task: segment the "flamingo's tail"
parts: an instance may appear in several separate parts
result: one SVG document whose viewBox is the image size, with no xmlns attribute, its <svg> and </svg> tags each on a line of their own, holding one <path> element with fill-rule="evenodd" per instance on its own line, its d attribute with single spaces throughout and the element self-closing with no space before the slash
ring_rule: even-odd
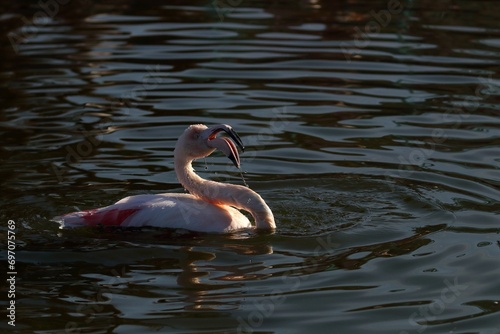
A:
<svg viewBox="0 0 500 334">
<path fill-rule="evenodd" d="M 95 209 L 70 213 L 62 216 L 55 217 L 54 221 L 60 223 L 60 228 L 69 228 L 85 226 L 119 226 L 130 216 L 140 209 L 123 209 L 108 207 Z"/>
</svg>

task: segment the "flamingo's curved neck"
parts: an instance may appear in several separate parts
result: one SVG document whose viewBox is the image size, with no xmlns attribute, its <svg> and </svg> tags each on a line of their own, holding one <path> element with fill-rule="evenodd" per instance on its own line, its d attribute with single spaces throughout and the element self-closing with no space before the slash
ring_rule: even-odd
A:
<svg viewBox="0 0 500 334">
<path fill-rule="evenodd" d="M 187 190 L 193 195 L 203 200 L 215 204 L 232 206 L 250 212 L 255 220 L 256 227 L 260 229 L 273 229 L 276 227 L 272 212 L 261 196 L 252 190 L 246 187 L 238 185 L 226 184 L 203 179 L 195 173 L 192 167 L 192 160 L 183 159 L 176 156 L 174 158 L 175 170 L 179 181 L 183 186 Z"/>
</svg>

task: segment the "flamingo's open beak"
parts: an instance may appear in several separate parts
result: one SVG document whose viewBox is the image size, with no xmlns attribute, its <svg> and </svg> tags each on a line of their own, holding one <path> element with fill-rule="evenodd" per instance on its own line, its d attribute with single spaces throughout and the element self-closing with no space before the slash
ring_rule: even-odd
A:
<svg viewBox="0 0 500 334">
<path fill-rule="evenodd" d="M 244 147 L 242 142 L 238 134 L 233 130 L 231 126 L 224 124 L 219 124 L 210 127 L 203 131 L 201 135 L 205 139 L 208 146 L 213 148 L 218 149 L 224 153 L 234 164 L 238 168 L 240 168 L 240 160 L 238 150 L 236 145 L 244 152 Z M 217 137 L 217 134 L 222 131 L 228 134 L 230 138 L 224 137 Z"/>
</svg>

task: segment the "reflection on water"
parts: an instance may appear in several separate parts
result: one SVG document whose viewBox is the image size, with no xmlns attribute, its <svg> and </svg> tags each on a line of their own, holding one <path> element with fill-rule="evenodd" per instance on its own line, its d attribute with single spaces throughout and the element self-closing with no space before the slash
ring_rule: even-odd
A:
<svg viewBox="0 0 500 334">
<path fill-rule="evenodd" d="M 2 25 L 0 75 L 0 147 L 2 186 L 0 217 L 16 221 L 16 331 L 59 332 L 152 332 L 192 333 L 237 332 L 275 333 L 329 332 L 398 333 L 499 333 L 499 187 L 500 103 L 498 11 L 493 1 L 338 1 L 256 2 L 234 1 L 162 1 L 100 3 L 74 0 L 45 6 L 35 2 L 0 3 Z M 104 206 L 133 193 L 182 192 L 173 169 L 173 148 L 178 135 L 191 123 L 229 123 L 239 132 L 247 149 L 241 156 L 245 180 L 270 203 L 280 228 L 273 234 L 243 231 L 223 236 L 164 230 L 61 230 L 49 218 L 74 210 Z M 220 153 L 194 164 L 199 174 L 213 180 L 242 184 L 241 176 Z M 2 226 L 0 244 L 7 250 L 7 228 Z M 5 320 L 0 328 L 12 330 Z"/>
</svg>

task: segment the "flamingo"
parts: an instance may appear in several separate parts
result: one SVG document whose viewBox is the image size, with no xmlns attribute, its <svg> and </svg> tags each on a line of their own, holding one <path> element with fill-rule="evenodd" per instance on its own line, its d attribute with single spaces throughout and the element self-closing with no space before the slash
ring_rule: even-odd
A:
<svg viewBox="0 0 500 334">
<path fill-rule="evenodd" d="M 233 163 L 236 167 L 240 169 L 240 160 L 237 145 L 244 152 L 244 147 L 240 138 L 230 125 L 220 124 L 209 127 L 202 124 L 196 124 L 188 127 L 179 138 L 174 148 L 174 166 L 177 177 L 182 186 L 191 194 L 179 193 L 147 194 L 131 196 L 124 198 L 112 205 L 102 208 L 70 213 L 57 218 L 61 228 L 83 226 L 157 227 L 192 230 L 190 231 L 223 233 L 253 226 L 247 217 L 237 209 L 248 211 L 255 221 L 255 228 L 265 230 L 272 230 L 276 228 L 273 213 L 261 196 L 246 186 L 221 183 L 204 179 L 197 175 L 193 169 L 192 164 L 194 160 L 208 156 L 217 149 L 223 152 Z M 221 132 L 225 132 L 230 137 L 216 137 Z"/>
</svg>

